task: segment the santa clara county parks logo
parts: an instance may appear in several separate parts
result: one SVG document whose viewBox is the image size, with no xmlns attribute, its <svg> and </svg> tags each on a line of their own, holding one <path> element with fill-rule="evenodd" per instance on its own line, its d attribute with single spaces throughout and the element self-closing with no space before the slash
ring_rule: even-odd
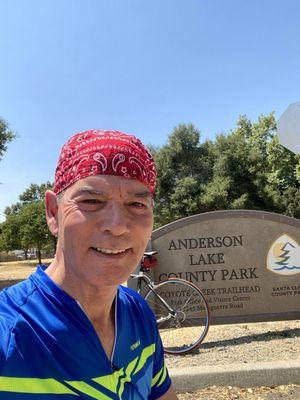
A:
<svg viewBox="0 0 300 400">
<path fill-rule="evenodd" d="M 300 247 L 296 241 L 286 234 L 284 234 L 274 241 L 269 250 L 267 258 L 267 268 L 273 272 L 277 274 L 284 275 L 294 275 L 300 273 Z"/>
</svg>

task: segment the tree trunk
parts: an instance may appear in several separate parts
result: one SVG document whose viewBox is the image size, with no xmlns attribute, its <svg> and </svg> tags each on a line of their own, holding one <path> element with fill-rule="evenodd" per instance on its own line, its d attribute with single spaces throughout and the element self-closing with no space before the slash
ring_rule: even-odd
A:
<svg viewBox="0 0 300 400">
<path fill-rule="evenodd" d="M 38 248 L 37 250 L 38 262 L 41 266 L 42 263 L 41 254 L 41 250 Z"/>
</svg>

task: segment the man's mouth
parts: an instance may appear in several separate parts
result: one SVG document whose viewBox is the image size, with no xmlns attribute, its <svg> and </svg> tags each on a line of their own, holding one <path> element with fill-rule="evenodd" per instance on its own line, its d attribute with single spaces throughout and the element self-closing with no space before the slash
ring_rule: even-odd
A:
<svg viewBox="0 0 300 400">
<path fill-rule="evenodd" d="M 111 249 L 95 247 L 93 247 L 91 248 L 101 254 L 110 255 L 121 255 L 126 254 L 129 249 Z"/>
</svg>

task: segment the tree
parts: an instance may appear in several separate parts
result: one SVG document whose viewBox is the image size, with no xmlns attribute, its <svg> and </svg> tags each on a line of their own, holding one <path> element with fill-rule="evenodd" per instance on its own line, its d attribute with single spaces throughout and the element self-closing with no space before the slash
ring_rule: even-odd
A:
<svg viewBox="0 0 300 400">
<path fill-rule="evenodd" d="M 202 186 L 209 180 L 212 173 L 212 160 L 210 156 L 212 143 L 208 141 L 200 145 L 200 131 L 191 124 L 179 124 L 173 131 L 169 137 L 167 144 L 160 148 L 156 148 L 154 152 L 154 156 L 157 166 L 158 175 L 157 178 L 157 189 L 155 205 L 155 216 L 156 226 L 160 226 L 182 217 L 205 211 L 201 204 Z"/>
<path fill-rule="evenodd" d="M 0 253 L 5 251 L 4 242 L 2 234 L 2 224 L 0 224 Z"/>
<path fill-rule="evenodd" d="M 11 214 L 7 216 L 5 221 L 1 225 L 1 246 L 3 250 L 7 252 L 13 250 L 20 249 L 24 250 L 26 255 L 29 247 L 23 248 L 20 239 L 20 222 L 18 218 L 18 214 Z"/>
<path fill-rule="evenodd" d="M 19 202 L 16 203 L 11 205 L 12 206 L 7 206 L 4 211 L 5 216 L 8 217 L 8 216 L 17 214 L 20 211 L 22 204 Z"/>
<path fill-rule="evenodd" d="M 51 182 L 47 182 L 40 185 L 32 184 L 19 196 L 20 202 L 16 203 L 5 209 L 6 220 L 2 225 L 1 241 L 2 245 L 6 251 L 12 250 L 21 249 L 25 252 L 25 258 L 27 258 L 27 252 L 30 247 L 36 247 L 39 261 L 41 264 L 41 250 L 46 247 L 54 249 L 56 244 L 56 239 L 50 233 L 47 226 L 43 199 L 46 190 L 52 188 Z"/>
<path fill-rule="evenodd" d="M 300 156 L 296 155 L 279 144 L 278 137 L 274 136 L 268 145 L 267 159 L 269 164 L 268 185 L 268 190 L 273 199 L 275 211 L 296 218 L 300 218 L 300 169 Z"/>
<path fill-rule="evenodd" d="M 18 215 L 19 224 L 19 237 L 21 244 L 22 248 L 26 248 L 35 247 L 37 250 L 37 254 L 40 265 L 41 263 L 41 251 L 45 245 L 49 242 L 51 235 L 48 229 L 45 216 L 45 210 L 43 201 L 36 201 L 24 205 L 21 209 Z"/>
<path fill-rule="evenodd" d="M 216 210 L 239 209 L 251 209 L 271 211 L 295 217 L 300 217 L 300 157 L 295 155 L 279 144 L 276 132 L 276 121 L 273 113 L 265 116 L 260 116 L 257 121 L 251 122 L 244 114 L 238 119 L 236 128 L 227 134 L 218 135 L 214 142 L 207 141 L 200 144 L 200 132 L 192 125 L 179 125 L 169 137 L 167 144 L 159 148 L 155 148 L 154 155 L 158 169 L 157 192 L 155 203 L 155 209 L 156 227 L 193 214 Z"/>
<path fill-rule="evenodd" d="M 52 190 L 53 186 L 52 182 L 47 181 L 46 183 L 43 183 L 39 185 L 37 184 L 31 183 L 30 185 L 19 197 L 20 200 L 23 205 L 38 201 L 43 201 L 44 199 L 45 194 L 46 190 Z"/>
<path fill-rule="evenodd" d="M 0 161 L 3 157 L 3 155 L 7 149 L 7 145 L 17 136 L 9 129 L 7 122 L 3 119 L 0 118 Z"/>
<path fill-rule="evenodd" d="M 274 135 L 275 125 L 274 115 L 270 114 L 259 118 L 258 122 L 253 123 L 245 116 L 241 116 L 237 123 L 237 128 L 229 133 L 227 136 L 221 135 L 217 137 L 214 148 L 214 157 L 215 161 L 213 169 L 214 172 L 212 180 L 207 186 L 205 191 L 204 202 L 214 209 L 235 209 L 239 208 L 252 209 L 272 209 L 273 203 L 266 187 L 269 167 L 267 157 L 267 145 Z M 214 200 L 214 194 L 216 197 L 216 203 Z M 219 191 L 216 189 L 220 187 Z"/>
</svg>

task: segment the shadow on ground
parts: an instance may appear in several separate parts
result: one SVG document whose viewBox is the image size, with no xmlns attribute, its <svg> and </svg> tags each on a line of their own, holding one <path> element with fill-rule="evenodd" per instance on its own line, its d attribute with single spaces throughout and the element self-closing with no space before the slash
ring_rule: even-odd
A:
<svg viewBox="0 0 300 400">
<path fill-rule="evenodd" d="M 294 329 L 278 331 L 270 331 L 260 334 L 252 334 L 236 338 L 221 340 L 210 342 L 205 342 L 201 345 L 201 349 L 207 349 L 219 347 L 236 346 L 248 343 L 255 342 L 271 341 L 274 340 L 291 338 L 300 337 L 300 328 L 294 328 Z"/>
</svg>

